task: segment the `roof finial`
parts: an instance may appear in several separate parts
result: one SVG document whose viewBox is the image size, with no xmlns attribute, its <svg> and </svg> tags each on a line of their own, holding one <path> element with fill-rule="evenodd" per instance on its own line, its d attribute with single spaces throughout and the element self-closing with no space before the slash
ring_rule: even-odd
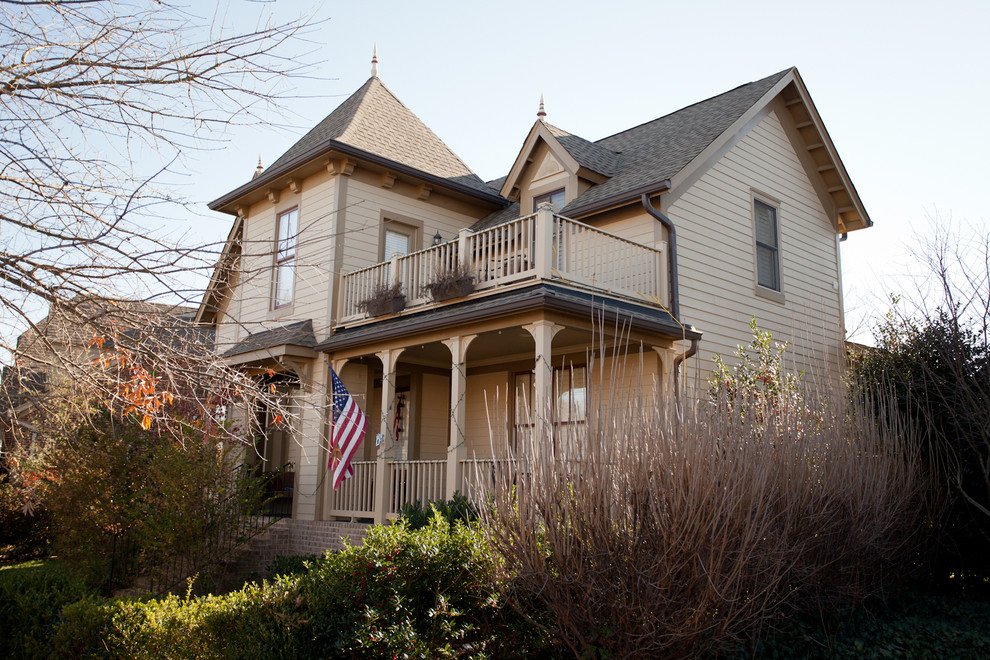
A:
<svg viewBox="0 0 990 660">
<path fill-rule="evenodd" d="M 371 74 L 373 78 L 378 78 L 378 66 L 377 47 L 377 43 L 375 43 L 372 61 L 372 65 Z"/>
<path fill-rule="evenodd" d="M 545 109 L 544 98 L 542 92 L 541 94 L 539 108 L 537 115 L 539 120 L 543 121 L 547 115 Z"/>
<path fill-rule="evenodd" d="M 254 174 L 252 178 L 257 178 L 263 171 L 262 158 L 260 152 L 259 154 L 258 164 Z"/>
</svg>

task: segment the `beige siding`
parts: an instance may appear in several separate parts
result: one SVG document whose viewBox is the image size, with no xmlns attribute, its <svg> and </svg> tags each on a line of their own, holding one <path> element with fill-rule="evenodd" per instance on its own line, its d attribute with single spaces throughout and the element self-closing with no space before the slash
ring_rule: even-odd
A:
<svg viewBox="0 0 990 660">
<path fill-rule="evenodd" d="M 422 389 L 418 443 L 419 455 L 415 458 L 426 459 L 438 459 L 445 458 L 447 454 L 448 436 L 450 424 L 449 392 L 450 388 L 450 377 L 436 374 L 424 373 L 422 377 Z"/>
<path fill-rule="evenodd" d="M 467 454 L 469 458 L 476 457 L 483 458 L 492 456 L 493 439 L 503 438 L 508 424 L 509 407 L 506 396 L 510 392 L 509 383 L 509 372 L 499 372 L 468 375 L 466 401 L 467 405 L 466 424 Z"/>
<path fill-rule="evenodd" d="M 755 316 L 760 327 L 771 330 L 776 338 L 792 342 L 793 368 L 821 374 L 824 365 L 834 382 L 840 370 L 842 329 L 839 300 L 835 233 L 806 174 L 775 113 L 771 113 L 672 204 L 667 213 L 678 229 L 681 317 L 705 333 L 699 354 L 703 379 L 709 373 L 713 354 L 732 355 L 738 345 L 750 343 L 749 320 Z M 756 295 L 754 224 L 752 207 L 754 194 L 779 201 L 778 215 L 781 282 L 785 300 L 784 304 Z"/>
<path fill-rule="evenodd" d="M 417 199 L 410 185 L 397 183 L 393 189 L 384 188 L 365 178 L 354 176 L 348 182 L 348 188 L 345 247 L 342 268 L 343 272 L 350 272 L 382 261 L 380 244 L 383 218 L 410 223 L 415 226 L 422 226 L 419 232 L 420 243 L 415 250 L 431 245 L 432 237 L 439 231 L 444 240 L 454 239 L 460 229 L 470 226 L 481 214 L 473 216 L 443 204 Z"/>
</svg>

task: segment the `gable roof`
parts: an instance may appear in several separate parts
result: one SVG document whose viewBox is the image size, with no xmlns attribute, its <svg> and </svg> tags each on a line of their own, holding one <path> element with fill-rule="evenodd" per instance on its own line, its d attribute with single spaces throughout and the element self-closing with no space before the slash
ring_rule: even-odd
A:
<svg viewBox="0 0 990 660">
<path fill-rule="evenodd" d="M 619 154 L 607 148 L 570 133 L 553 125 L 546 123 L 546 127 L 562 146 L 577 162 L 581 166 L 608 177 L 613 176 L 616 172 L 619 160 Z"/>
<path fill-rule="evenodd" d="M 749 83 L 659 118 L 597 141 L 595 145 L 618 154 L 617 173 L 607 181 L 591 188 L 567 205 L 563 213 L 627 192 L 631 192 L 653 183 L 670 180 L 698 156 L 781 80 L 792 69 L 788 69 L 754 82 Z"/>
</svg>

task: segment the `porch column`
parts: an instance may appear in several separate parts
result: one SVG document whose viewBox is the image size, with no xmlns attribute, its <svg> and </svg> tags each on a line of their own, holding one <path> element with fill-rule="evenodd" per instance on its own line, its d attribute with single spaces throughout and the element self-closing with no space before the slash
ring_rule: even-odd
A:
<svg viewBox="0 0 990 660">
<path fill-rule="evenodd" d="M 395 391 L 395 368 L 399 357 L 404 349 L 387 349 L 376 354 L 383 364 L 382 392 L 380 432 L 382 436 L 382 442 L 377 448 L 376 456 L 375 489 L 375 504 L 374 519 L 377 524 L 386 521 L 391 492 L 390 473 L 387 462 L 393 455 L 396 444 L 391 426 L 388 421 L 394 405 Z"/>
<path fill-rule="evenodd" d="M 443 341 L 451 353 L 450 424 L 449 442 L 447 455 L 446 494 L 448 499 L 453 497 L 454 492 L 461 489 L 463 482 L 462 462 L 467 456 L 466 438 L 464 432 L 466 420 L 466 352 L 469 345 L 477 335 L 465 335 L 451 338 Z"/>
<path fill-rule="evenodd" d="M 534 420 L 535 440 L 542 446 L 547 439 L 546 432 L 552 422 L 553 375 L 552 356 L 552 345 L 553 337 L 565 327 L 543 319 L 534 323 L 521 326 L 535 338 L 534 407 Z"/>
</svg>

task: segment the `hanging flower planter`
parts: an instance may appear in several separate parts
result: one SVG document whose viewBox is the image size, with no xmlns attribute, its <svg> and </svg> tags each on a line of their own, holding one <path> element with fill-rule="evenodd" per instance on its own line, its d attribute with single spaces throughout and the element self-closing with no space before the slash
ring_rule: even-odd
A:
<svg viewBox="0 0 990 660">
<path fill-rule="evenodd" d="M 401 285 L 397 283 L 391 286 L 387 286 L 381 285 L 374 290 L 369 298 L 361 301 L 360 306 L 369 316 L 374 317 L 398 313 L 404 309 L 406 305 L 406 298 L 402 291 Z"/>
<path fill-rule="evenodd" d="M 466 296 L 474 291 L 474 278 L 459 262 L 449 269 L 439 269 L 435 272 L 433 282 L 427 284 L 424 289 L 435 303 Z"/>
</svg>

